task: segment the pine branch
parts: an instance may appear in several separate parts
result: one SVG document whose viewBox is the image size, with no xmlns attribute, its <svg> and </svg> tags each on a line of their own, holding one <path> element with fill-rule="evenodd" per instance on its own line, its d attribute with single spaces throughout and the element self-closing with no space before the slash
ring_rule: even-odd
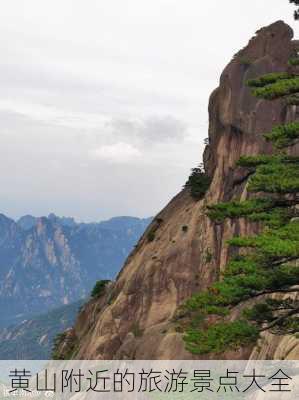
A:
<svg viewBox="0 0 299 400">
<path fill-rule="evenodd" d="M 299 307 L 290 311 L 284 315 L 276 319 L 267 326 L 258 330 L 261 332 L 268 330 L 274 327 L 282 322 L 287 318 L 297 314 L 299 313 Z"/>
<path fill-rule="evenodd" d="M 244 302 L 250 300 L 263 296 L 264 296 L 272 294 L 281 293 L 285 294 L 290 293 L 299 293 L 299 286 L 294 286 L 293 288 L 273 289 L 266 290 L 258 292 L 253 292 L 245 299 L 243 299 L 235 303 L 231 308 L 232 309 Z"/>
<path fill-rule="evenodd" d="M 251 298 L 254 298 L 259 297 L 265 295 L 279 293 L 299 293 L 299 286 L 297 286 L 292 288 L 276 289 L 272 289 L 259 292 L 256 292 L 251 295 Z"/>
</svg>

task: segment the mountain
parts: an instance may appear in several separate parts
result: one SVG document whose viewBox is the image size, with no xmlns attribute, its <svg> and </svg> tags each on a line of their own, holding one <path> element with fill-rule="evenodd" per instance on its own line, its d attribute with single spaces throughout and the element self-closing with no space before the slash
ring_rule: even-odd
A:
<svg viewBox="0 0 299 400">
<path fill-rule="evenodd" d="M 50 358 L 54 340 L 59 333 L 71 327 L 80 308 L 83 304 L 83 300 L 55 309 L 45 314 L 36 317 L 30 320 L 26 320 L 17 325 L 6 328 L 0 328 L 0 360 L 15 360 L 19 359 L 28 360 L 34 359 L 39 360 L 46 360 Z"/>
<path fill-rule="evenodd" d="M 203 157 L 204 169 L 198 168 L 193 171 L 185 187 L 155 218 L 127 260 L 114 285 L 108 287 L 98 300 L 89 302 L 81 311 L 73 328 L 56 347 L 56 357 L 65 358 L 69 354 L 78 359 L 249 359 L 299 359 L 298 323 L 299 307 L 298 291 L 299 227 L 298 219 L 299 189 L 298 170 L 299 140 L 299 72 L 298 41 L 293 41 L 293 30 L 281 20 L 269 26 L 259 30 L 246 47 L 237 53 L 222 73 L 219 86 L 211 95 L 209 106 L 209 135 Z M 69 346 L 77 352 L 70 353 Z"/>
<path fill-rule="evenodd" d="M 34 227 L 37 223 L 38 218 L 34 217 L 30 215 L 24 215 L 26 216 L 22 216 L 17 222 L 18 226 L 22 229 L 24 230 L 28 230 Z"/>
<path fill-rule="evenodd" d="M 128 217 L 121 217 L 98 223 L 77 223 L 71 218 L 60 218 L 51 213 L 48 217 L 37 218 L 30 216 L 23 217 L 17 222 L 0 213 L 0 326 L 8 326 L 63 305 L 69 304 L 88 296 L 96 281 L 102 279 L 114 279 L 126 258 L 151 220 Z"/>
</svg>

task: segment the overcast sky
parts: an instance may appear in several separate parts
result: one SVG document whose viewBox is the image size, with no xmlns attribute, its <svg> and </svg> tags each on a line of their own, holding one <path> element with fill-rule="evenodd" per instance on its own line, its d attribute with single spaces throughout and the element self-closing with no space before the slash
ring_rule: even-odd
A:
<svg viewBox="0 0 299 400">
<path fill-rule="evenodd" d="M 219 75 L 234 53 L 244 46 L 257 29 L 281 18 L 296 26 L 292 19 L 293 7 L 285 0 L 252 0 L 248 2 L 237 0 L 220 1 L 171 0 L 7 0 L 0 3 L 0 162 L 1 212 L 15 218 L 25 214 L 46 215 L 51 212 L 61 215 L 73 216 L 82 221 L 100 220 L 119 215 L 148 216 L 155 214 L 180 190 L 192 167 L 200 162 L 208 123 L 207 107 L 209 94 L 218 85 Z"/>
</svg>

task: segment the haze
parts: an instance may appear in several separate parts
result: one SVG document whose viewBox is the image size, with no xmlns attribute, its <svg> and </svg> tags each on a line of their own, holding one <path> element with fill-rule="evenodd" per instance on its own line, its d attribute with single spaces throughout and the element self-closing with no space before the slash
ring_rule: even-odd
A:
<svg viewBox="0 0 299 400">
<path fill-rule="evenodd" d="M 286 0 L 243 2 L 239 0 L 222 1 L 172 0 L 59 0 L 11 0 L 0 3 L 1 58 L 0 73 L 0 158 L 1 212 L 15 218 L 25 214 L 44 215 L 53 212 L 86 221 L 99 220 L 118 215 L 149 216 L 159 211 L 182 187 L 191 169 L 201 161 L 204 140 L 207 136 L 208 122 L 207 106 L 210 93 L 217 85 L 221 71 L 239 49 L 245 45 L 257 29 L 281 18 L 297 29 L 299 23 L 292 20 L 293 9 Z"/>
</svg>

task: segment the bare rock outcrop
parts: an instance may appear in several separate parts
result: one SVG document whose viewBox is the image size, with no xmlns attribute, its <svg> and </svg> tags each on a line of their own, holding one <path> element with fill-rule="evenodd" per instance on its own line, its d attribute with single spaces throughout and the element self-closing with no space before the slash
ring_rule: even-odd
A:
<svg viewBox="0 0 299 400">
<path fill-rule="evenodd" d="M 218 226 L 206 216 L 205 205 L 235 199 L 246 199 L 247 195 L 244 172 L 234 166 L 241 155 L 252 155 L 272 152 L 271 146 L 264 141 L 262 134 L 270 130 L 274 125 L 294 120 L 297 112 L 297 107 L 286 107 L 281 100 L 271 102 L 255 98 L 245 84 L 247 80 L 268 72 L 280 72 L 288 69 L 288 60 L 296 53 L 291 27 L 280 21 L 260 30 L 247 46 L 236 55 L 222 73 L 219 86 L 211 95 L 209 107 L 210 122 L 209 133 L 209 144 L 204 151 L 204 164 L 212 180 L 210 188 L 203 200 L 195 202 L 186 189 L 176 196 L 156 218 L 148 229 L 127 261 L 109 294 L 109 300 L 87 305 L 88 313 L 83 311 L 73 330 L 78 342 L 78 350 L 75 357 L 81 359 L 192 359 L 192 355 L 185 350 L 182 334 L 174 329 L 173 319 L 180 304 L 194 293 L 205 289 L 219 277 L 220 272 L 224 269 L 230 253 L 226 240 L 237 234 L 251 234 L 258 231 L 259 226 L 242 220 L 236 222 L 228 221 Z M 299 358 L 298 340 L 285 337 L 276 337 L 274 346 L 265 339 L 252 355 L 258 358 Z M 252 348 L 223 354 L 220 358 L 250 358 Z M 154 240 L 149 240 L 149 233 L 155 231 Z M 298 147 L 292 150 L 299 153 Z"/>
</svg>

